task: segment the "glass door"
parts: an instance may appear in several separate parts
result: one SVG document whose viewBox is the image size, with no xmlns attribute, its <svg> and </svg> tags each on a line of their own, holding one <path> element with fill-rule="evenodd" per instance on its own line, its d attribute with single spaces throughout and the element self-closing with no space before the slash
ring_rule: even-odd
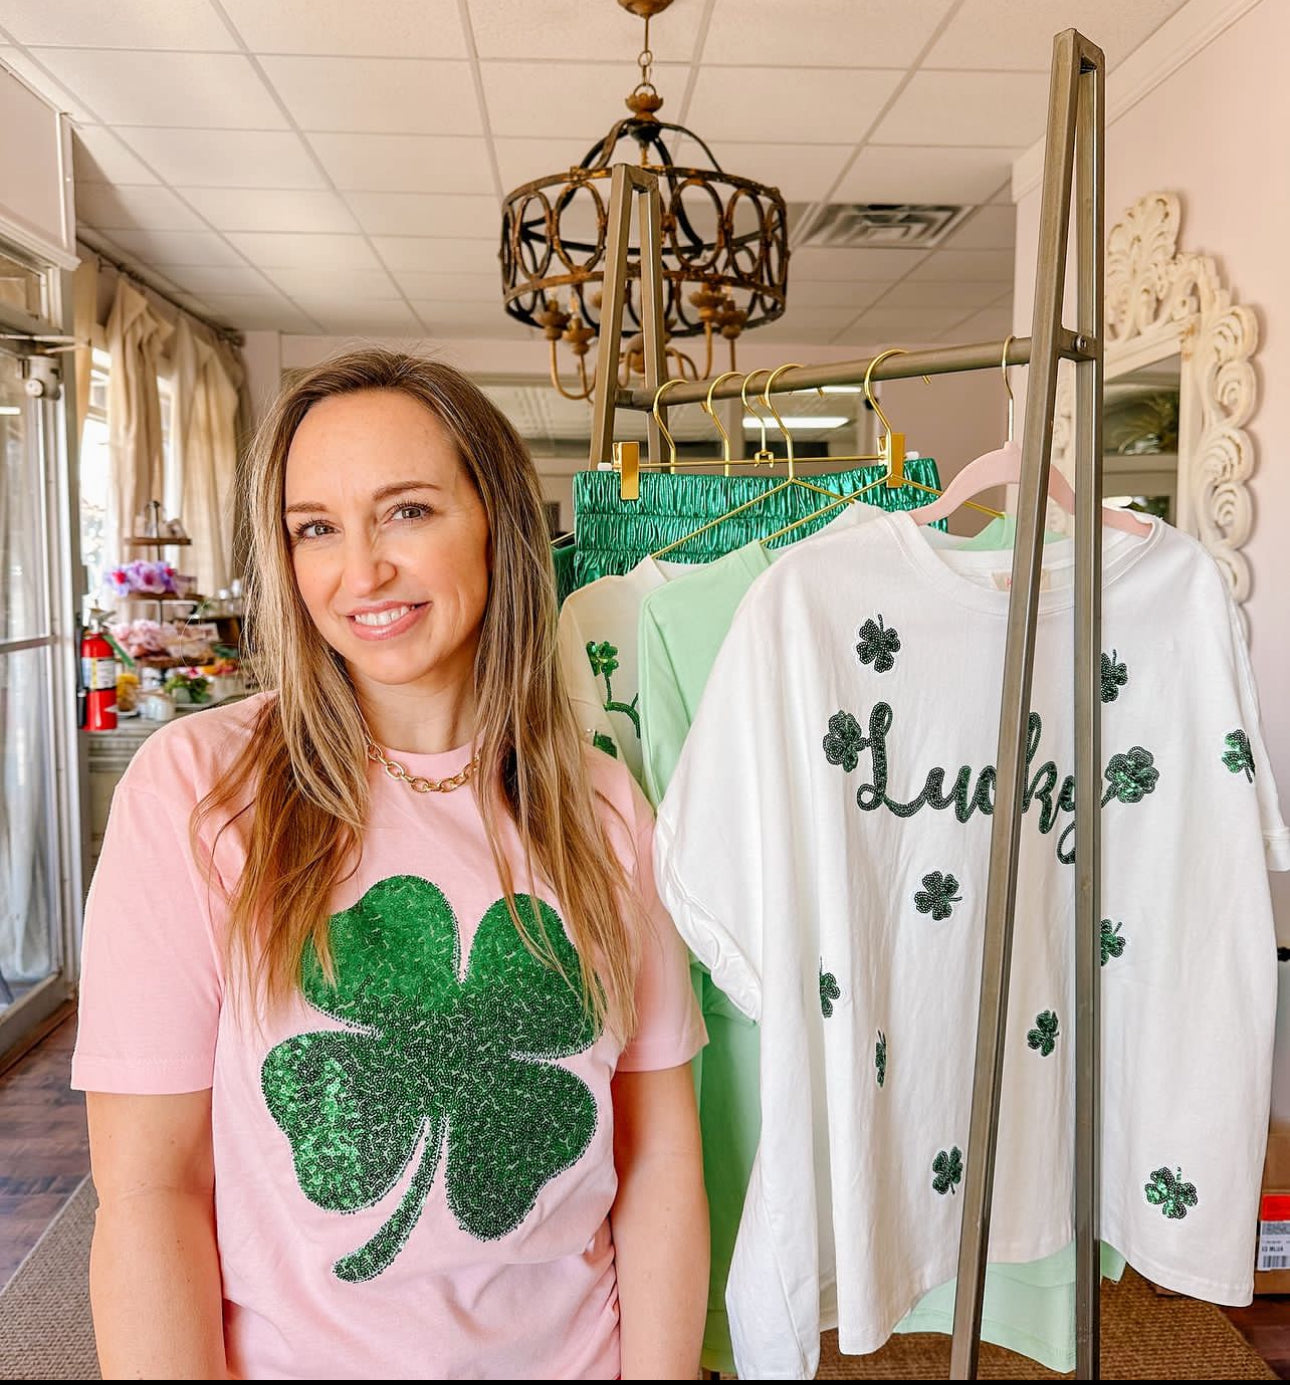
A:
<svg viewBox="0 0 1290 1385">
<path fill-rule="evenodd" d="M 68 765 L 65 632 L 61 642 L 56 617 L 60 538 L 65 529 L 58 514 L 59 477 L 51 472 L 50 458 L 61 454 L 59 417 L 53 405 L 25 393 L 21 356 L 0 351 L 0 1057 L 71 995 L 71 902 L 79 885 L 79 831 L 73 831 L 77 816 L 61 800 L 79 780 L 74 764 Z"/>
</svg>

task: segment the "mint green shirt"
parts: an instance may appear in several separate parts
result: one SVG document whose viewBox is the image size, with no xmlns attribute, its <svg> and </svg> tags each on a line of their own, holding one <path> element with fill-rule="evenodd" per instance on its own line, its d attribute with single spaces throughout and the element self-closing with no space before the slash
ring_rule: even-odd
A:
<svg viewBox="0 0 1290 1385">
<path fill-rule="evenodd" d="M 774 559 L 755 541 L 649 592 L 640 609 L 638 651 L 644 789 L 656 807 L 666 792 L 713 665 L 743 596 Z M 709 1044 L 694 1061 L 711 1226 L 711 1273 L 703 1368 L 733 1373 L 734 1367 L 724 1301 L 726 1281 L 760 1132 L 759 1037 L 757 1026 L 738 1011 L 696 962 L 691 972 L 709 1034 Z M 986 1281 L 981 1338 L 1025 1355 L 1055 1371 L 1074 1369 L 1074 1245 L 1030 1264 L 989 1266 Z M 952 1331 L 955 1284 L 952 1280 L 928 1292 L 895 1329 L 899 1332 Z M 1005 515 L 965 542 L 946 539 L 947 546 L 996 550 L 1011 546 L 1016 521 Z M 883 511 L 855 503 L 829 525 L 826 532 L 863 524 Z M 1103 1273 L 1118 1280 L 1125 1263 L 1117 1252 L 1103 1246 Z"/>
</svg>

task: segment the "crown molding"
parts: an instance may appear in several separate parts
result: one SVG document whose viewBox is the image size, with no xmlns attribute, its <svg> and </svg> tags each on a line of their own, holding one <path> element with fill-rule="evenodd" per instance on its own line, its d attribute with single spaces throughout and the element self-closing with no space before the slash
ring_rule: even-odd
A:
<svg viewBox="0 0 1290 1385">
<path fill-rule="evenodd" d="M 1107 76 L 1107 122 L 1108 128 L 1242 17 L 1265 0 L 1190 0 Z M 1014 161 L 1012 173 L 1012 199 L 1014 204 L 1041 184 L 1045 141 L 1041 138 Z"/>
</svg>

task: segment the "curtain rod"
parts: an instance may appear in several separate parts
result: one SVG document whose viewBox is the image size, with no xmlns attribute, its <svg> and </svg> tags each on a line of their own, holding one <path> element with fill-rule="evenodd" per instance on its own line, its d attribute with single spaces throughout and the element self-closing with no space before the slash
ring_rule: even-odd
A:
<svg viewBox="0 0 1290 1385">
<path fill-rule="evenodd" d="M 1005 341 L 991 342 L 905 353 L 884 358 L 873 370 L 870 379 L 876 381 L 928 375 L 1002 368 Z M 864 359 L 815 366 L 791 367 L 775 373 L 774 394 L 830 385 L 862 383 L 870 360 Z M 663 402 L 666 409 L 705 400 L 739 397 L 744 374 L 710 389 L 706 381 L 688 381 L 670 388 Z M 646 388 L 617 390 L 616 406 L 649 412 L 653 407 L 656 391 Z M 1058 335 L 1058 354 L 1076 360 L 1086 359 L 1083 341 L 1065 328 Z M 1030 363 L 1031 337 L 1014 337 L 1007 347 L 1007 365 L 1012 366 Z"/>
<path fill-rule="evenodd" d="M 126 265 L 96 245 L 93 231 L 86 235 L 85 229 L 78 229 L 77 239 L 83 242 L 102 264 L 108 265 L 121 275 L 151 292 L 177 311 L 205 326 L 220 339 L 240 348 L 245 342 L 244 334 L 237 330 L 216 322 L 178 303 L 170 292 L 162 289 L 152 282 L 145 271 Z"/>
</svg>

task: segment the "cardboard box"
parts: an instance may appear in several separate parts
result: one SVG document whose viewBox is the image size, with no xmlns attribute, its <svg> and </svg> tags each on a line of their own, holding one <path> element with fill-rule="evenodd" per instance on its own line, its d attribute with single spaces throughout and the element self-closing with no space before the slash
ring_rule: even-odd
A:
<svg viewBox="0 0 1290 1385">
<path fill-rule="evenodd" d="M 1290 1294 L 1290 1127 L 1274 1127 L 1269 1132 L 1262 1184 L 1259 1217 L 1259 1229 L 1253 1292 L 1258 1295 Z"/>
</svg>

